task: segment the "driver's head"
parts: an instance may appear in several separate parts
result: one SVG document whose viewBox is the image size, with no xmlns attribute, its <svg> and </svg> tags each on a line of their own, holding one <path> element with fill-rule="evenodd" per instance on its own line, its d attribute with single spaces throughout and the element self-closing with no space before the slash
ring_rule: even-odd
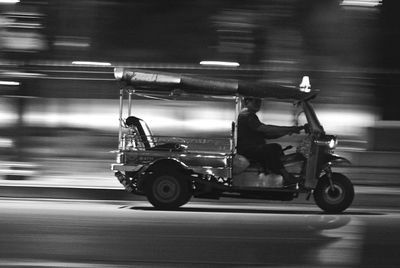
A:
<svg viewBox="0 0 400 268">
<path fill-rule="evenodd" d="M 250 111 L 254 112 L 258 112 L 260 110 L 262 102 L 261 98 L 251 97 L 245 97 L 244 100 L 244 107 L 248 109 Z"/>
</svg>

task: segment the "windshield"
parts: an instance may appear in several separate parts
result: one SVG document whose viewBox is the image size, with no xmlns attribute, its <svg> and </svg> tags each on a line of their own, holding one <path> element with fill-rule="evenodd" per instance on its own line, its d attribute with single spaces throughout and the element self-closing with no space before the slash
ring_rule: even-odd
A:
<svg viewBox="0 0 400 268">
<path fill-rule="evenodd" d="M 309 125 L 311 132 L 315 134 L 319 134 L 324 133 L 324 130 L 318 119 L 313 107 L 308 101 L 302 101 L 302 105 L 303 111 Z"/>
</svg>

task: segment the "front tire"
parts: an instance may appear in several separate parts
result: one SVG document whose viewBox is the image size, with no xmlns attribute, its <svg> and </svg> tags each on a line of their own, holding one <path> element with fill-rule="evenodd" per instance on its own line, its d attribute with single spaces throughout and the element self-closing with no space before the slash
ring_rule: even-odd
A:
<svg viewBox="0 0 400 268">
<path fill-rule="evenodd" d="M 185 204 L 190 200 L 191 196 L 190 187 L 188 182 L 178 174 L 170 173 L 156 173 L 151 176 L 145 185 L 145 193 L 149 202 L 156 208 L 166 210 L 171 210 L 176 209 Z"/>
<path fill-rule="evenodd" d="M 327 175 L 325 175 L 320 178 L 314 191 L 314 199 L 316 203 L 320 208 L 326 212 L 331 213 L 339 213 L 343 211 L 348 208 L 351 204 L 354 198 L 354 188 L 352 183 L 347 177 L 342 174 L 338 173 L 332 173 L 331 179 L 333 188 L 331 186 L 330 181 Z"/>
</svg>

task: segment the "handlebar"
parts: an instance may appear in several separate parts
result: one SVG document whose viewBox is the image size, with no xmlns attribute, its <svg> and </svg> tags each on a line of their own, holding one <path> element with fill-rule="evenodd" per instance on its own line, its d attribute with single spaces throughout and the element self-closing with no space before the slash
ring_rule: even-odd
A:
<svg viewBox="0 0 400 268">
<path fill-rule="evenodd" d="M 310 127 L 308 123 L 306 123 L 306 124 L 302 126 L 302 129 L 306 132 L 304 133 L 310 134 L 311 132 Z"/>
<path fill-rule="evenodd" d="M 308 124 L 306 124 L 302 126 L 295 126 L 295 130 L 294 130 L 290 133 L 288 134 L 291 135 L 295 133 L 296 134 L 300 134 L 300 131 L 304 130 L 308 135 L 310 132 L 310 130 Z"/>
</svg>

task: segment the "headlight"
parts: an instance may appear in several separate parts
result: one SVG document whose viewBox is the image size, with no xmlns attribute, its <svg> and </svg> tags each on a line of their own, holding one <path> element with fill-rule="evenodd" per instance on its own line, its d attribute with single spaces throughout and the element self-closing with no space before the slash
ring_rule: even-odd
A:
<svg viewBox="0 0 400 268">
<path fill-rule="evenodd" d="M 335 148 L 337 144 L 337 140 L 334 138 L 332 138 L 329 142 L 328 146 L 330 146 L 328 147 L 332 149 Z"/>
<path fill-rule="evenodd" d="M 122 80 L 124 72 L 124 69 L 122 68 L 117 67 L 115 68 L 114 69 L 114 75 L 115 79 L 120 80 Z"/>
<path fill-rule="evenodd" d="M 332 149 L 336 147 L 338 142 L 335 136 L 333 136 L 329 135 L 331 136 L 326 136 L 317 140 L 315 140 L 315 143 L 318 145 L 323 145 L 327 146 L 331 149 Z"/>
</svg>

